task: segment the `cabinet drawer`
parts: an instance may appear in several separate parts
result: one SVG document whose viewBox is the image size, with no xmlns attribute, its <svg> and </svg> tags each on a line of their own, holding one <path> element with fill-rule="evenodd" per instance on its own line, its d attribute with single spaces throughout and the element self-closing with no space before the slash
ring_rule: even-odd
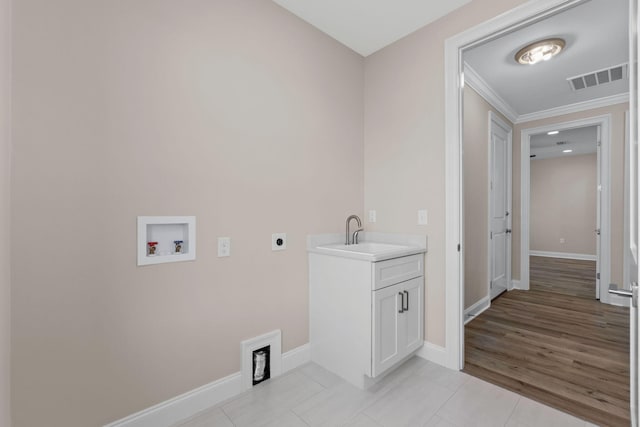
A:
<svg viewBox="0 0 640 427">
<path fill-rule="evenodd" d="M 420 276 L 424 275 L 424 254 L 420 254 L 410 256 L 381 261 L 373 263 L 373 278 L 374 276 L 373 290 L 379 289 Z"/>
</svg>

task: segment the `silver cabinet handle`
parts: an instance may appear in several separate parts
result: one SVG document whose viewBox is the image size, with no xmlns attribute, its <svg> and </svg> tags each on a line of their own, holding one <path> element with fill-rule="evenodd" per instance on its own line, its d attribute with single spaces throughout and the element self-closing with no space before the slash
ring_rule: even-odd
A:
<svg viewBox="0 0 640 427">
<path fill-rule="evenodd" d="M 404 293 L 406 296 L 406 309 L 404 306 L 403 309 L 405 311 L 409 311 L 409 295 L 408 291 L 405 290 Z"/>
<path fill-rule="evenodd" d="M 400 308 L 399 313 L 404 313 L 404 294 L 401 292 L 397 293 L 401 296 L 401 310 Z"/>
</svg>

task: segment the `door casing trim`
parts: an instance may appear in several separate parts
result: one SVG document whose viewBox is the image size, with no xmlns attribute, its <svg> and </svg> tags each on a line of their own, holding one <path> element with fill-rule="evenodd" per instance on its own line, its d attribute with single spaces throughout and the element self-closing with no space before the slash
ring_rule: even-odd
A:
<svg viewBox="0 0 640 427">
<path fill-rule="evenodd" d="M 529 264 L 530 244 L 530 140 L 532 135 L 543 133 L 553 130 L 561 131 L 589 126 L 601 126 L 600 175 L 602 189 L 600 200 L 601 224 L 600 247 L 600 296 L 601 302 L 610 304 L 623 305 L 624 302 L 621 297 L 616 298 L 608 293 L 608 286 L 611 280 L 611 190 L 610 186 L 611 178 L 611 126 L 612 118 L 611 114 L 607 114 L 575 120 L 521 129 L 521 176 L 521 198 L 520 261 L 520 281 L 522 289 L 529 289 L 530 283 Z"/>
</svg>

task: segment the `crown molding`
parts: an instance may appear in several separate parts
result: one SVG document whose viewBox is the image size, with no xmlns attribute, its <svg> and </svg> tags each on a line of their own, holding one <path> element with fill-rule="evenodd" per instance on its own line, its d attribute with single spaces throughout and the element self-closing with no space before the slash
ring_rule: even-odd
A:
<svg viewBox="0 0 640 427">
<path fill-rule="evenodd" d="M 519 116 L 516 110 L 496 92 L 492 89 L 489 85 L 466 61 L 464 64 L 464 82 L 470 86 L 484 99 L 492 106 L 502 114 L 510 121 L 515 124 L 519 117 Z"/>
<path fill-rule="evenodd" d="M 514 124 L 530 122 L 568 114 L 605 107 L 626 102 L 629 102 L 629 92 L 604 97 L 548 109 L 525 114 L 520 114 L 486 82 L 470 65 L 464 62 L 464 82 L 470 86 L 486 101 Z"/>
<path fill-rule="evenodd" d="M 518 114 L 516 110 L 494 90 L 489 85 L 466 61 L 464 64 L 464 81 L 479 94 L 482 98 L 514 124 L 518 124 L 543 119 L 605 107 L 612 105 L 628 102 L 630 98 L 628 92 L 567 105 L 525 114 Z"/>
<path fill-rule="evenodd" d="M 599 108 L 622 103 L 629 102 L 630 97 L 628 92 L 620 94 L 604 97 L 582 102 L 567 105 L 531 113 L 519 115 L 514 123 L 522 123 L 573 113 Z"/>
</svg>

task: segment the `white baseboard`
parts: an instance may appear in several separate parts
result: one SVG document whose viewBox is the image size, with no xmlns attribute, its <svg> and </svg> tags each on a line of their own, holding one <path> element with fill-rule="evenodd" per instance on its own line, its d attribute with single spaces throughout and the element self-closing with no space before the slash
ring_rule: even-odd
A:
<svg viewBox="0 0 640 427">
<path fill-rule="evenodd" d="M 416 355 L 422 358 L 445 367 L 450 368 L 450 364 L 448 360 L 446 348 L 425 341 L 423 347 L 417 351 Z"/>
<path fill-rule="evenodd" d="M 560 252 L 540 251 L 536 251 L 530 250 L 529 253 L 530 256 L 537 256 L 544 257 L 559 258 L 579 260 L 583 260 L 596 261 L 597 258 L 596 255 L 587 254 L 569 253 Z"/>
<path fill-rule="evenodd" d="M 311 344 L 307 343 L 292 350 L 283 354 L 282 359 L 282 372 L 283 374 L 307 363 L 311 361 L 310 349 L 310 345 Z"/>
<path fill-rule="evenodd" d="M 109 424 L 104 427 L 169 427 L 223 401 L 241 393 L 243 389 L 241 372 L 237 372 L 231 375 L 198 388 Z"/>
<path fill-rule="evenodd" d="M 519 280 L 512 280 L 511 283 L 511 289 L 513 289 L 524 290 L 521 285 L 521 281 Z"/>
<path fill-rule="evenodd" d="M 242 377 L 241 371 L 233 374 L 183 394 L 124 418 L 106 425 L 103 427 L 170 427 L 201 412 L 243 392 Z M 310 344 L 306 344 L 282 354 L 282 374 L 310 361 Z"/>
<path fill-rule="evenodd" d="M 464 323 L 466 324 L 480 314 L 486 310 L 490 307 L 490 297 L 486 296 L 468 308 L 464 310 Z"/>
</svg>

